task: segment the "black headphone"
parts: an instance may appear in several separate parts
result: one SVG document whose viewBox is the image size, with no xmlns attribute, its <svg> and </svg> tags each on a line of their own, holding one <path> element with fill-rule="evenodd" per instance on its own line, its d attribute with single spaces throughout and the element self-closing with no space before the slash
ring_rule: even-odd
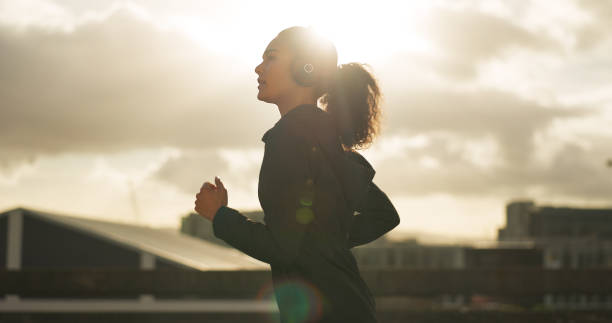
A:
<svg viewBox="0 0 612 323">
<path fill-rule="evenodd" d="M 317 71 L 315 71 L 315 67 L 311 59 L 307 59 L 306 57 L 299 56 L 294 58 L 291 64 L 291 68 L 293 79 L 300 85 L 307 87 L 313 86 L 316 80 L 317 75 Z"/>
</svg>

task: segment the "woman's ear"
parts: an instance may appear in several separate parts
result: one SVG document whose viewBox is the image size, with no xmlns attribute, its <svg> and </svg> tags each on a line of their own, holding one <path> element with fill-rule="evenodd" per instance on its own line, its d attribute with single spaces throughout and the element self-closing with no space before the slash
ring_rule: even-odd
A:
<svg viewBox="0 0 612 323">
<path fill-rule="evenodd" d="M 306 87 L 310 87 L 314 85 L 318 71 L 316 67 L 313 59 L 306 57 L 301 56 L 297 56 L 292 59 L 290 66 L 290 71 L 295 82 L 300 85 Z"/>
</svg>

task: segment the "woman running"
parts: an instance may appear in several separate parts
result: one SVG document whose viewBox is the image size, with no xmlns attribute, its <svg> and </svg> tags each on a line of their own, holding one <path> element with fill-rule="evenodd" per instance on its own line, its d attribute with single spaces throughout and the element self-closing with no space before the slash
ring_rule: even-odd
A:
<svg viewBox="0 0 612 323">
<path fill-rule="evenodd" d="M 296 26 L 283 30 L 269 43 L 262 56 L 263 61 L 255 69 L 259 85 L 258 100 L 277 105 L 281 117 L 260 139 L 266 144 L 259 174 L 258 195 L 264 215 L 264 223 L 254 222 L 227 205 L 227 191 L 220 179 L 215 176 L 215 185 L 207 181 L 196 196 L 196 212 L 212 221 L 214 235 L 249 256 L 270 264 L 274 291 L 282 322 L 377 322 L 374 298 L 361 276 L 350 248 L 373 241 L 397 226 L 400 221 L 397 211 L 385 193 L 372 181 L 375 171 L 367 160 L 354 150 L 371 143 L 379 128 L 380 92 L 376 79 L 360 63 L 350 63 L 337 66 L 337 53 L 334 45 L 309 28 Z M 324 109 L 318 106 L 319 100 Z"/>
</svg>

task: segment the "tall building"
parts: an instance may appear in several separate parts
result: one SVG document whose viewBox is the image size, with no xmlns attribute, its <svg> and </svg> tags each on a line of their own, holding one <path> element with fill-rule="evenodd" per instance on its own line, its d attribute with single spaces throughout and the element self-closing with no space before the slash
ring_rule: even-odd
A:
<svg viewBox="0 0 612 323">
<path fill-rule="evenodd" d="M 507 226 L 498 230 L 498 240 L 502 241 L 519 240 L 529 240 L 563 238 L 578 238 L 590 236 L 608 240 L 612 240 L 612 208 L 606 209 L 595 209 L 562 207 L 536 206 L 533 201 L 515 201 L 508 204 L 506 208 Z"/>
<path fill-rule="evenodd" d="M 530 219 L 532 214 L 536 207 L 533 201 L 516 201 L 508 204 L 506 208 L 507 227 L 499 230 L 498 236 L 500 241 L 511 240 L 526 240 L 530 235 Z M 509 239 L 504 239 L 507 237 L 512 237 Z"/>
<path fill-rule="evenodd" d="M 506 227 L 498 229 L 498 241 L 532 241 L 537 246 L 544 250 L 544 266 L 548 268 L 587 268 L 612 267 L 612 208 L 603 209 L 538 206 L 532 201 L 511 201 L 506 208 Z"/>
</svg>

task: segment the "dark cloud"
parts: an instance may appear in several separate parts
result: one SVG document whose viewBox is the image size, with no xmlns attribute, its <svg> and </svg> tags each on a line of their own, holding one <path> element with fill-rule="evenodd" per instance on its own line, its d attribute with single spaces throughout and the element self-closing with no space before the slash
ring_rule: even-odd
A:
<svg viewBox="0 0 612 323">
<path fill-rule="evenodd" d="M 577 197 L 585 199 L 592 199 L 609 200 L 612 195 L 612 187 L 610 179 L 612 175 L 612 171 L 606 167 L 606 160 L 610 155 L 610 144 L 612 137 L 602 137 L 596 140 L 591 140 L 589 149 L 575 144 L 568 144 L 556 155 L 552 164 L 547 167 L 529 167 L 525 173 L 523 180 L 531 185 L 541 185 L 550 196 L 560 195 Z M 511 186 L 513 183 L 513 174 L 507 173 L 505 177 Z"/>
<path fill-rule="evenodd" d="M 492 90 L 486 90 L 471 92 L 459 92 L 447 90 L 421 89 L 411 88 L 399 93 L 389 93 L 389 107 L 386 119 L 387 132 L 400 132 L 409 134 L 439 132 L 447 132 L 455 135 L 473 139 L 491 135 L 500 143 L 505 159 L 510 162 L 520 164 L 528 162 L 533 150 L 533 135 L 537 131 L 546 129 L 555 119 L 585 116 L 595 112 L 591 109 L 579 108 L 546 107 L 534 102 L 523 99 L 514 94 L 506 93 Z"/>
<path fill-rule="evenodd" d="M 610 136 L 580 136 L 581 140 L 588 142 L 589 146 L 581 146 L 556 138 L 550 138 L 550 145 L 560 145 L 553 155 L 549 164 L 544 164 L 536 157 L 540 149 L 548 149 L 546 140 L 535 141 L 535 134 L 545 133 L 555 121 L 569 122 L 597 116 L 602 110 L 580 107 L 546 106 L 519 97 L 513 94 L 496 91 L 461 92 L 446 90 L 422 89 L 410 88 L 403 91 L 389 93 L 384 113 L 383 133 L 408 136 L 424 135 L 431 139 L 426 146 L 405 148 L 377 164 L 377 179 L 396 194 L 419 195 L 446 193 L 458 196 L 479 196 L 500 197 L 524 196 L 528 189 L 540 192 L 539 198 L 551 198 L 563 196 L 585 199 L 604 199 L 612 195 L 611 172 L 604 164 L 610 153 Z M 478 158 L 465 145 L 483 145 L 488 138 L 494 143 L 493 152 L 481 163 L 473 161 Z M 436 165 L 428 167 L 422 164 L 423 157 L 435 161 Z M 488 158 L 493 160 L 491 164 L 485 166 Z"/>
<path fill-rule="evenodd" d="M 383 171 L 377 172 L 375 181 L 384 183 L 385 187 L 396 194 L 416 196 L 440 193 L 445 193 L 457 196 L 480 197 L 521 197 L 528 196 L 528 190 L 535 190 L 537 195 L 530 197 L 545 199 L 556 198 L 560 196 L 584 199 L 594 199 L 605 200 L 612 196 L 612 186 L 610 182 L 612 171 L 605 165 L 608 143 L 611 138 L 606 138 L 589 149 L 573 144 L 567 144 L 554 155 L 550 164 L 532 162 L 524 164 L 503 163 L 487 167 L 478 166 L 465 157 L 464 151 L 449 148 L 452 142 L 448 137 L 433 136 L 429 144 L 424 147 L 406 149 L 389 158 L 377 163 L 376 168 Z M 440 165 L 435 168 L 423 167 L 418 160 L 424 156 L 435 158 Z M 394 171 L 384 171 L 392 168 Z"/>
<path fill-rule="evenodd" d="M 442 57 L 436 58 L 429 58 L 429 63 L 441 73 L 452 77 L 463 78 L 474 76 L 478 63 L 503 54 L 506 49 L 519 48 L 541 51 L 557 51 L 561 48 L 559 44 L 547 35 L 534 33 L 506 19 L 475 11 L 458 11 L 439 8 L 435 10 L 431 15 L 424 31 L 430 40 L 440 49 Z"/>
<path fill-rule="evenodd" d="M 252 108 L 257 104 L 255 74 L 250 67 L 245 67 L 244 78 L 227 83 L 228 71 L 236 68 L 237 63 L 227 58 L 213 55 L 177 33 L 160 30 L 153 23 L 139 19 L 127 9 L 117 9 L 106 19 L 98 21 L 94 20 L 78 26 L 72 33 L 31 27 L 23 31 L 12 30 L 9 26 L 0 26 L 0 96 L 2 100 L 2 116 L 0 120 L 0 154 L 5 162 L 11 157 L 6 153 L 17 149 L 31 155 L 67 152 L 105 152 L 147 147 L 172 146 L 182 148 L 248 147 L 260 144 L 259 139 L 268 126 L 268 122 L 256 122 L 262 118 L 261 111 Z M 252 73 L 252 83 L 245 76 Z"/>
<path fill-rule="evenodd" d="M 27 149 L 21 149 L 15 148 L 13 149 L 0 149 L 0 175 L 5 174 L 9 175 L 15 172 L 19 168 L 24 165 L 33 165 L 37 161 L 38 157 L 36 153 L 31 151 Z"/>
<path fill-rule="evenodd" d="M 214 150 L 206 150 L 202 151 L 192 151 L 186 152 L 181 156 L 176 158 L 172 158 L 166 161 L 156 173 L 152 175 L 152 178 L 171 185 L 186 193 L 190 194 L 198 191 L 204 181 L 212 181 L 211 174 L 218 176 L 227 169 L 228 165 L 226 161 Z"/>
<path fill-rule="evenodd" d="M 577 0 L 579 6 L 587 12 L 591 16 L 592 20 L 585 26 L 580 29 L 577 34 L 577 47 L 583 50 L 587 50 L 597 46 L 597 45 L 610 38 L 610 31 L 612 28 L 612 2 L 608 1 L 594 0 Z"/>
</svg>

